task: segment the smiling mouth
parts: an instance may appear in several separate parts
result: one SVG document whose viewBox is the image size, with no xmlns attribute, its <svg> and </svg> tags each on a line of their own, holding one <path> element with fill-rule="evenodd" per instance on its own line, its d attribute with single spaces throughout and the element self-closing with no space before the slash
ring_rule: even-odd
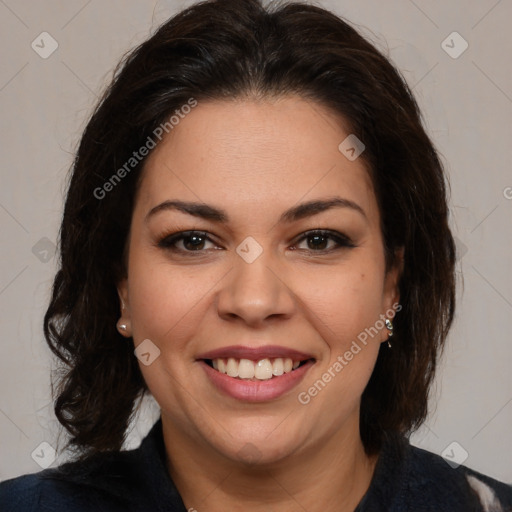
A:
<svg viewBox="0 0 512 512">
<path fill-rule="evenodd" d="M 294 360 L 290 358 L 265 358 L 254 361 L 242 358 L 218 358 L 214 359 L 204 359 L 203 361 L 209 366 L 220 373 L 226 374 L 230 377 L 241 380 L 258 381 L 270 380 L 292 372 L 310 361 L 315 362 L 313 358 L 301 360 Z"/>
</svg>

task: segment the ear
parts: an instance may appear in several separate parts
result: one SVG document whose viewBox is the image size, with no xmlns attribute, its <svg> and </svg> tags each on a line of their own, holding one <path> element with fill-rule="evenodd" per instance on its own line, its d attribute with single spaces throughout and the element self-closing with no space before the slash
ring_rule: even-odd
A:
<svg viewBox="0 0 512 512">
<path fill-rule="evenodd" d="M 394 253 L 394 258 L 391 267 L 387 272 L 385 277 L 383 303 L 384 312 L 390 310 L 394 310 L 393 305 L 397 305 L 400 299 L 399 284 L 401 276 L 403 272 L 404 262 L 404 257 L 405 247 L 398 247 Z"/>
<path fill-rule="evenodd" d="M 127 337 L 131 337 L 132 334 L 130 310 L 128 296 L 129 298 L 128 287 L 128 282 L 127 278 L 123 278 L 117 285 L 117 290 L 120 301 L 120 317 L 117 323 L 118 330 L 123 336 Z"/>
</svg>

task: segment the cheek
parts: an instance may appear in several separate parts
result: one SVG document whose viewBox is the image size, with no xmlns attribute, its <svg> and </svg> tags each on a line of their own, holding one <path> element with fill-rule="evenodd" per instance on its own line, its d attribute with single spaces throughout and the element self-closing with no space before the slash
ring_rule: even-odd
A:
<svg viewBox="0 0 512 512">
<path fill-rule="evenodd" d="M 347 417 L 358 404 L 361 396 L 372 374 L 380 349 L 381 333 L 373 329 L 381 313 L 381 302 L 383 281 L 378 268 L 367 265 L 364 271 L 331 272 L 322 282 L 317 275 L 316 286 L 310 291 L 309 302 L 315 314 L 315 328 L 321 335 L 329 350 L 321 364 L 321 373 L 316 374 L 303 390 L 309 399 L 318 396 L 315 403 L 319 415 L 326 414 L 326 424 L 338 425 L 339 418 Z"/>
<path fill-rule="evenodd" d="M 129 298 L 133 329 L 133 336 L 136 342 L 145 338 L 149 338 L 161 343 L 170 336 L 175 338 L 181 329 L 193 321 L 194 311 L 200 309 L 201 298 L 205 296 L 206 291 L 213 285 L 213 279 L 205 274 L 203 279 L 194 278 L 193 270 L 174 267 L 162 261 L 157 261 L 144 253 L 134 251 L 129 268 Z"/>
<path fill-rule="evenodd" d="M 382 311 L 382 294 L 383 280 L 378 268 L 373 268 L 369 265 L 362 265 L 366 269 L 355 271 L 351 269 L 345 271 L 341 268 L 336 270 L 329 269 L 324 275 L 316 274 L 314 286 L 308 285 L 305 291 L 309 305 L 319 319 L 329 329 L 323 329 L 327 338 L 331 340 L 330 345 L 345 344 L 356 338 L 358 334 L 374 324 Z"/>
</svg>

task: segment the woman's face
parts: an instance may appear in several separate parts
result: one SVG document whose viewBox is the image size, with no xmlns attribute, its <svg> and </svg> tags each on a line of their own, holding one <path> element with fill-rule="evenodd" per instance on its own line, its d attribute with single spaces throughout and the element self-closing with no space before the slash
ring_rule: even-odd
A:
<svg viewBox="0 0 512 512">
<path fill-rule="evenodd" d="M 278 100 L 201 102 L 176 125 L 148 157 L 133 213 L 130 235 L 127 279 L 119 284 L 119 292 L 126 306 L 123 313 L 136 347 L 145 381 L 162 410 L 163 428 L 231 460 L 277 461 L 297 451 L 313 449 L 334 435 L 358 436 L 360 398 L 372 372 L 380 345 L 389 334 L 382 321 L 397 300 L 397 270 L 386 273 L 378 207 L 370 179 L 361 158 L 353 159 L 351 151 L 342 153 L 338 146 L 349 136 L 340 119 L 320 105 L 292 96 Z M 194 213 L 170 206 L 172 201 L 195 203 Z M 185 231 L 198 231 L 183 238 L 171 239 L 171 235 Z M 290 364 L 301 361 L 299 368 L 290 371 Z M 324 201 L 336 201 L 329 207 L 321 206 Z M 318 229 L 329 233 L 308 233 Z"/>
</svg>

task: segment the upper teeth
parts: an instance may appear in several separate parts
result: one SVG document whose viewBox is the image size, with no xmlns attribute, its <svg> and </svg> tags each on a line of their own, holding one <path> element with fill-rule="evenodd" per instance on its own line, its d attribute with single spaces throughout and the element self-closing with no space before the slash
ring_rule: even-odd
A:
<svg viewBox="0 0 512 512">
<path fill-rule="evenodd" d="M 248 379 L 255 378 L 261 380 L 266 380 L 275 376 L 279 376 L 284 373 L 288 373 L 295 369 L 300 365 L 300 361 L 294 361 L 290 358 L 278 358 L 271 360 L 267 358 L 254 362 L 248 359 L 242 359 L 230 358 L 226 359 L 218 358 L 212 360 L 213 367 L 220 372 L 226 374 L 231 377 L 238 377 L 242 379 Z"/>
</svg>

